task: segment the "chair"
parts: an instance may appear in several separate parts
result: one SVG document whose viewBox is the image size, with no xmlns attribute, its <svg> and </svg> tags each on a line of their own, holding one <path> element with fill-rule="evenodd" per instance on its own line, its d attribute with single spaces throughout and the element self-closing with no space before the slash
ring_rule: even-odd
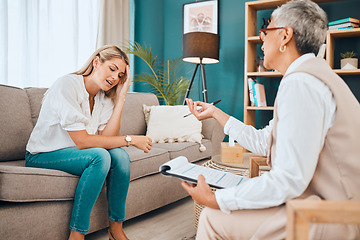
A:
<svg viewBox="0 0 360 240">
<path fill-rule="evenodd" d="M 249 177 L 251 178 L 259 176 L 259 167 L 262 166 L 267 166 L 267 159 L 266 157 L 254 156 L 249 158 Z"/>
<path fill-rule="evenodd" d="M 287 218 L 286 233 L 286 239 L 291 240 L 300 240 L 308 239 L 310 224 L 325 223 L 348 224 L 360 224 L 360 201 L 332 201 L 324 200 L 320 201 L 316 200 L 307 200 L 295 199 L 287 202 L 286 205 Z M 249 165 L 250 178 L 259 176 L 259 166 L 267 165 L 267 158 L 263 157 L 255 156 L 250 158 Z"/>
</svg>

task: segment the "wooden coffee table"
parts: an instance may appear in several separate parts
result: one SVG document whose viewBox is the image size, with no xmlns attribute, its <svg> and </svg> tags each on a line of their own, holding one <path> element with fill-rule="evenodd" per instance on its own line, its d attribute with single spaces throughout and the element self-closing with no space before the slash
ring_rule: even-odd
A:
<svg viewBox="0 0 360 240">
<path fill-rule="evenodd" d="M 234 173 L 235 174 L 240 174 L 238 175 L 249 177 L 249 161 L 250 157 L 254 156 L 258 156 L 257 155 L 252 153 L 247 152 L 243 154 L 243 163 L 225 163 L 221 162 L 221 155 L 217 155 L 215 156 L 210 160 L 204 164 L 205 167 L 206 163 L 209 167 L 212 166 L 217 169 Z M 271 167 L 265 166 L 260 166 L 260 171 L 269 171 Z"/>
</svg>

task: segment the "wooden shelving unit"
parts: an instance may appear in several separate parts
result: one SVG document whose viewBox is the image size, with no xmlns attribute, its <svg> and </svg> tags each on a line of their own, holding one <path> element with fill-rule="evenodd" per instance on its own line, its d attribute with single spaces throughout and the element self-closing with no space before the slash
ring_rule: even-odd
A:
<svg viewBox="0 0 360 240">
<path fill-rule="evenodd" d="M 343 38 L 360 37 L 360 28 L 355 28 L 353 29 L 329 30 L 327 33 L 327 37 L 326 42 L 327 46 L 326 51 L 326 59 L 331 68 L 334 68 L 334 47 L 335 38 Z M 360 75 L 360 69 L 349 70 L 335 69 L 334 70 L 334 72 L 340 75 Z"/>
<path fill-rule="evenodd" d="M 244 81 L 244 123 L 255 126 L 256 121 L 255 116 L 256 111 L 270 111 L 274 109 L 273 107 L 253 107 L 250 103 L 248 87 L 248 78 L 263 77 L 271 78 L 274 77 L 282 77 L 282 74 L 278 72 L 256 72 L 257 45 L 262 44 L 257 31 L 257 12 L 260 10 L 274 9 L 279 6 L 287 2 L 289 0 L 257 0 L 259 1 L 245 2 L 245 58 Z M 360 37 L 360 29 L 344 29 L 342 30 L 336 30 L 328 31 L 327 36 L 326 60 L 333 69 L 334 63 L 334 39 L 337 38 Z M 340 75 L 360 75 L 360 69 L 352 70 L 348 70 L 334 69 L 334 72 Z M 317 3 L 334 2 L 340 0 L 312 0 Z"/>
</svg>

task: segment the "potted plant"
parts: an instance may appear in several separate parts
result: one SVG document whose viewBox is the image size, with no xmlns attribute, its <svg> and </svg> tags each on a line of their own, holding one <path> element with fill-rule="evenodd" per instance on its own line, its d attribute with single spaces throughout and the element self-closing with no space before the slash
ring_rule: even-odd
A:
<svg viewBox="0 0 360 240">
<path fill-rule="evenodd" d="M 181 75 L 180 64 L 182 63 L 181 58 L 168 60 L 164 63 L 160 62 L 158 58 L 152 54 L 151 48 L 143 47 L 138 43 L 135 42 L 133 43 L 130 42 L 128 47 L 125 47 L 125 51 L 130 54 L 132 54 L 140 58 L 147 64 L 151 71 L 151 73 L 143 73 L 135 75 L 133 81 L 136 82 L 143 82 L 151 85 L 154 89 L 152 92 L 161 100 L 167 105 L 181 105 L 184 99 L 189 82 L 189 80 Z"/>
<path fill-rule="evenodd" d="M 353 51 L 351 52 L 347 51 L 349 52 L 341 53 L 340 54 L 342 59 L 341 60 L 341 69 L 357 69 L 358 67 L 358 59 L 354 57 L 357 55 Z"/>
</svg>

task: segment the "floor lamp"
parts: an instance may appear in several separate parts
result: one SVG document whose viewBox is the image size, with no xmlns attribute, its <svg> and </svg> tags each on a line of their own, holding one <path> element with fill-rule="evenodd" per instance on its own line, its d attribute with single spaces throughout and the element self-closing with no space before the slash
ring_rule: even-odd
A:
<svg viewBox="0 0 360 240">
<path fill-rule="evenodd" d="M 196 63 L 195 69 L 191 79 L 188 86 L 184 100 L 183 105 L 186 103 L 185 99 L 188 98 L 192 84 L 198 68 L 200 66 L 201 69 L 203 101 L 208 103 L 205 72 L 204 64 L 211 64 L 219 62 L 219 49 L 220 35 L 206 32 L 190 32 L 183 35 L 183 61 L 194 63 Z"/>
</svg>

